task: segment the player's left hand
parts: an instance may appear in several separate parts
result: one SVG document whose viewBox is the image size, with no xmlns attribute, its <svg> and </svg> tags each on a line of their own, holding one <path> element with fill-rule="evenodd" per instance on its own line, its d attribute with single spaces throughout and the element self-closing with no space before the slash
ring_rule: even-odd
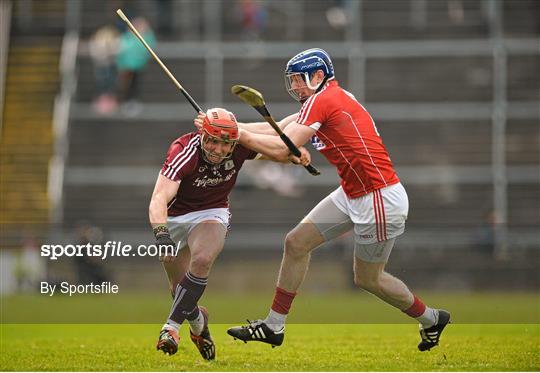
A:
<svg viewBox="0 0 540 373">
<path fill-rule="evenodd" d="M 169 263 L 174 261 L 176 257 L 174 255 L 175 244 L 168 233 L 164 234 L 161 234 L 156 237 L 156 243 L 159 250 L 160 255 L 159 260 L 162 262 Z"/>
<path fill-rule="evenodd" d="M 311 162 L 311 156 L 310 154 L 305 147 L 299 147 L 299 148 L 301 155 L 300 157 L 297 157 L 291 154 L 288 156 L 289 161 L 295 164 L 305 166 L 309 165 Z"/>
<path fill-rule="evenodd" d="M 194 120 L 194 124 L 197 129 L 200 130 L 202 129 L 203 121 L 206 116 L 206 114 L 202 112 L 199 112 L 197 117 Z"/>
</svg>

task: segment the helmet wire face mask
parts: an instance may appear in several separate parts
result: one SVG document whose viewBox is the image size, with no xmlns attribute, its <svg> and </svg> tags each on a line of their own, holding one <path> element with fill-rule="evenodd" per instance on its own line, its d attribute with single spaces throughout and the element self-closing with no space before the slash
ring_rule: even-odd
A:
<svg viewBox="0 0 540 373">
<path fill-rule="evenodd" d="M 203 122 L 202 131 L 202 141 L 201 145 L 204 159 L 209 163 L 216 164 L 220 164 L 225 160 L 231 157 L 235 147 L 239 139 L 239 133 L 236 119 L 232 113 L 224 109 L 218 108 L 207 110 L 206 116 Z M 206 148 L 211 147 L 210 143 L 215 145 L 224 144 L 230 144 L 230 148 L 226 154 L 218 154 Z M 212 161 L 212 159 L 219 159 L 216 161 Z"/>
<path fill-rule="evenodd" d="M 286 66 L 284 77 L 285 77 L 285 85 L 288 93 L 296 100 L 303 103 L 313 92 L 317 92 L 325 83 L 325 82 L 334 78 L 334 68 L 328 53 L 321 49 L 315 48 L 301 52 L 289 60 Z M 315 85 L 310 84 L 314 73 L 319 70 L 323 71 L 324 77 L 323 81 Z M 303 80 L 303 86 L 301 82 Z"/>
<path fill-rule="evenodd" d="M 303 102 L 309 97 L 309 94 L 302 94 L 303 92 L 309 92 L 305 90 L 310 89 L 310 77 L 305 73 L 293 73 L 285 75 L 285 85 L 288 92 L 296 101 Z"/>
</svg>

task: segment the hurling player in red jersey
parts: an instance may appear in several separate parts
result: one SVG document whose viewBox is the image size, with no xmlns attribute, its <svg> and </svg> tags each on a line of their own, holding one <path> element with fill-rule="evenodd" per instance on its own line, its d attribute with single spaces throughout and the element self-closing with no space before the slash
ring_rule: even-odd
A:
<svg viewBox="0 0 540 373">
<path fill-rule="evenodd" d="M 293 57 L 287 64 L 285 75 L 286 87 L 291 96 L 302 104 L 297 118 L 285 127 L 284 131 L 298 147 L 309 141 L 336 168 L 341 180 L 340 186 L 311 210 L 303 220 L 286 236 L 283 257 L 273 303 L 266 319 L 253 322 L 246 326 L 230 328 L 227 332 L 234 337 L 246 341 L 260 341 L 276 346 L 283 343 L 285 321 L 295 295 L 303 280 L 308 269 L 311 251 L 325 242 L 352 230 L 354 234 L 354 283 L 419 321 L 421 340 L 418 347 L 422 352 L 437 345 L 444 327 L 449 323 L 450 315 L 447 311 L 428 307 L 408 289 L 404 283 L 384 270 L 397 236 L 403 234 L 408 211 L 408 200 L 406 192 L 395 171 L 389 156 L 371 116 L 352 94 L 341 88 L 335 78 L 333 66 L 329 56 L 323 49 L 309 49 Z M 257 133 L 247 125 L 240 127 L 240 144 L 276 158 L 282 157 L 289 152 L 279 137 Z"/>
<path fill-rule="evenodd" d="M 215 358 L 215 347 L 208 328 L 208 311 L 197 304 L 205 289 L 211 266 L 223 247 L 229 223 L 228 196 L 236 181 L 239 171 L 245 160 L 254 159 L 258 153 L 238 144 L 239 134 L 237 123 L 233 114 L 225 109 L 215 108 L 207 111 L 206 115 L 200 114 L 195 123 L 200 131 L 186 134 L 175 140 L 169 148 L 166 159 L 156 182 L 149 208 L 149 218 L 160 250 L 168 249 L 161 258 L 168 277 L 171 293 L 173 297 L 173 305 L 168 318 L 160 333 L 156 348 L 171 355 L 177 352 L 179 339 L 177 330 L 186 319 L 190 325 L 190 336 L 204 359 L 211 360 Z M 308 164 L 309 156 L 305 149 L 300 149 L 304 154 L 302 161 L 292 156 L 290 160 Z M 279 123 L 283 126 L 296 117 L 292 116 Z M 282 159 L 272 158 L 277 161 L 287 161 L 288 157 L 286 154 Z M 175 257 L 174 248 L 181 248 Z"/>
</svg>

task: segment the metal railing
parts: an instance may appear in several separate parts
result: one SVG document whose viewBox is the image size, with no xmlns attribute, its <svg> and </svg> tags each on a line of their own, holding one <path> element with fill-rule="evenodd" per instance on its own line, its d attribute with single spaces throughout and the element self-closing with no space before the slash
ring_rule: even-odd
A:
<svg viewBox="0 0 540 373">
<path fill-rule="evenodd" d="M 68 133 L 72 98 L 76 91 L 77 83 L 77 57 L 79 53 L 79 34 L 81 2 L 66 0 L 65 5 L 66 10 L 64 21 L 65 33 L 62 44 L 59 66 L 61 85 L 59 94 L 55 98 L 53 113 L 53 122 L 54 154 L 49 164 L 48 193 L 50 209 L 49 219 L 52 224 L 57 224 L 62 222 L 63 216 L 63 199 L 65 168 L 66 160 L 68 156 L 69 142 Z"/>
<path fill-rule="evenodd" d="M 7 66 L 7 61 L 9 46 L 9 41 L 11 21 L 12 4 L 11 0 L 1 0 L 0 3 L 0 138 L 2 135 L 4 102 L 6 78 Z"/>
</svg>

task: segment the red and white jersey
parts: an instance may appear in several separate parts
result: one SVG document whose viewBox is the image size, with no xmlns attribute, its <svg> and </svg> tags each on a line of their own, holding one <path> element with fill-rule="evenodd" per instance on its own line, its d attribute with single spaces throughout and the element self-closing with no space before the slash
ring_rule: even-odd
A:
<svg viewBox="0 0 540 373">
<path fill-rule="evenodd" d="M 342 187 L 349 198 L 357 198 L 384 187 L 398 183 L 399 179 L 393 167 L 392 163 L 372 118 L 362 105 L 355 99 L 353 95 L 340 87 L 336 80 L 327 83 L 320 91 L 312 96 L 303 104 L 297 119 L 298 123 L 312 128 L 317 131 L 311 140 L 314 147 L 326 157 L 330 163 L 336 166 Z"/>
<path fill-rule="evenodd" d="M 166 159 L 160 172 L 163 176 L 180 183 L 176 198 L 168 205 L 168 216 L 178 216 L 191 212 L 215 208 L 225 208 L 229 206 L 228 197 L 236 181 L 239 171 L 245 160 L 255 158 L 257 153 L 237 144 L 231 157 L 218 165 L 214 165 L 204 160 L 201 147 L 201 135 L 195 131 L 182 136 L 174 141 L 169 148 Z"/>
</svg>

